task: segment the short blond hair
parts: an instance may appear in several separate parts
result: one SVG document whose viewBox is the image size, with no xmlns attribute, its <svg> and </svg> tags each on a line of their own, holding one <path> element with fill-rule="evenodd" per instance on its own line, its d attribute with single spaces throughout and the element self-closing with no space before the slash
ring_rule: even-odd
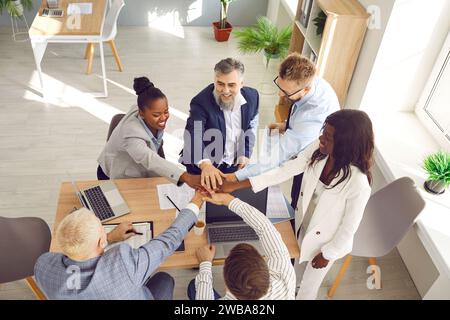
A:
<svg viewBox="0 0 450 320">
<path fill-rule="evenodd" d="M 63 253 L 69 257 L 83 258 L 92 253 L 92 251 L 96 246 L 101 235 L 101 222 L 93 213 L 93 212 L 85 208 L 81 208 L 73 212 L 64 218 L 59 225 L 56 231 L 56 240 Z"/>
<path fill-rule="evenodd" d="M 295 81 L 303 88 L 310 86 L 314 77 L 316 73 L 316 68 L 313 62 L 309 59 L 303 56 L 298 53 L 290 53 L 281 64 L 279 70 L 279 77 L 284 80 Z"/>
</svg>

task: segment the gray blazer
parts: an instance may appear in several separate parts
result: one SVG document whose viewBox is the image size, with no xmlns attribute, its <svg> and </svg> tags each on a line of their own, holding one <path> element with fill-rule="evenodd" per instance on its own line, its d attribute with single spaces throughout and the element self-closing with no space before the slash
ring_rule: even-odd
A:
<svg viewBox="0 0 450 320">
<path fill-rule="evenodd" d="M 167 178 L 174 183 L 178 182 L 181 175 L 186 171 L 176 164 L 168 161 L 158 155 L 158 150 L 145 130 L 138 118 L 138 106 L 133 106 L 113 131 L 111 136 L 97 161 L 106 175 L 112 179 L 149 177 L 162 176 Z"/>
<path fill-rule="evenodd" d="M 38 284 L 48 299 L 115 299 L 130 300 L 154 299 L 152 294 L 145 284 L 153 273 L 159 268 L 160 264 L 178 248 L 189 229 L 197 220 L 196 214 L 188 209 L 183 209 L 170 227 L 164 232 L 138 249 L 134 249 L 125 243 L 113 247 L 101 256 L 84 261 L 75 261 L 60 253 L 49 252 L 40 256 L 35 266 L 35 277 Z"/>
</svg>

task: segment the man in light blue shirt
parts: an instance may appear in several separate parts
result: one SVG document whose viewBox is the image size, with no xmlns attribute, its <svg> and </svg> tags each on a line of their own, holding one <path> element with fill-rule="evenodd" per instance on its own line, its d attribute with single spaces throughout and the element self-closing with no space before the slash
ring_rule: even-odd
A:
<svg viewBox="0 0 450 320">
<path fill-rule="evenodd" d="M 84 208 L 78 210 L 65 217 L 59 225 L 55 236 L 55 240 L 62 252 L 49 252 L 40 256 L 35 266 L 35 276 L 37 283 L 48 299 L 75 299 L 80 300 L 91 299 L 114 300 L 169 300 L 173 298 L 174 280 L 171 276 L 163 272 L 156 272 L 162 262 L 180 246 L 189 229 L 197 220 L 199 210 L 203 202 L 203 195 L 197 191 L 191 202 L 183 209 L 169 228 L 137 249 L 133 249 L 128 243 L 121 243 L 104 252 L 106 244 L 122 241 L 136 234 L 131 223 L 123 223 L 106 235 L 100 220 L 91 212 Z"/>
<path fill-rule="evenodd" d="M 316 69 L 314 63 L 297 53 L 292 53 L 281 64 L 278 77 L 273 80 L 279 89 L 279 96 L 291 104 L 287 121 L 282 123 L 274 123 L 270 125 L 271 135 L 266 142 L 266 154 L 260 158 L 258 163 L 249 165 L 234 174 L 237 180 L 241 181 L 260 174 L 278 166 L 300 152 L 319 137 L 325 118 L 332 113 L 340 109 L 339 101 L 334 90 L 327 81 L 315 75 Z M 291 205 L 296 209 L 301 182 L 301 176 L 297 176 L 294 180 Z M 231 174 L 231 179 L 235 178 Z"/>
</svg>

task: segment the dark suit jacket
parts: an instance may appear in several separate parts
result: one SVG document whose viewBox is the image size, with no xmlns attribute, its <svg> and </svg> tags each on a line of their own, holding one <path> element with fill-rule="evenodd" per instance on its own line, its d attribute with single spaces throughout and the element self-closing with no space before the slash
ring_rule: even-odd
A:
<svg viewBox="0 0 450 320">
<path fill-rule="evenodd" d="M 181 153 L 181 161 L 186 167 L 188 172 L 198 174 L 199 170 L 195 163 L 206 158 L 210 158 L 215 166 L 217 166 L 224 153 L 226 133 L 226 126 L 223 112 L 217 104 L 213 95 L 214 84 L 210 84 L 196 96 L 191 100 L 189 117 L 187 120 L 184 137 L 184 147 Z M 241 92 L 247 103 L 241 106 L 241 125 L 242 129 L 245 134 L 245 140 L 238 144 L 241 150 L 237 150 L 237 156 L 245 156 L 250 158 L 255 142 L 255 135 L 251 130 L 253 125 L 252 120 L 257 119 L 259 110 L 259 94 L 255 89 L 248 87 L 242 87 Z M 221 150 L 214 149 L 221 154 L 211 153 L 213 158 L 207 157 L 204 151 L 210 144 L 214 143 L 215 139 L 210 139 L 204 136 L 205 130 L 214 129 L 221 131 L 222 145 Z M 209 153 L 209 148 L 206 152 Z"/>
</svg>

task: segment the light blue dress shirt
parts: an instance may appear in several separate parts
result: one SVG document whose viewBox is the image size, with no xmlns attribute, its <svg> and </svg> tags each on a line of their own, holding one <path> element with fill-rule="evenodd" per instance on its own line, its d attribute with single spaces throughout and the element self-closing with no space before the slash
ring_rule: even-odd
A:
<svg viewBox="0 0 450 320">
<path fill-rule="evenodd" d="M 155 137 L 151 131 L 145 123 L 143 119 L 139 116 L 138 117 L 139 121 L 140 121 L 148 135 L 149 135 L 152 141 L 156 148 L 156 151 L 158 151 L 161 145 L 163 137 L 164 131 L 165 130 L 158 130 L 157 133 L 157 137 Z"/>
<path fill-rule="evenodd" d="M 260 174 L 278 166 L 300 152 L 307 146 L 319 137 L 323 124 L 327 116 L 340 109 L 339 101 L 334 90 L 328 82 L 322 78 L 316 77 L 313 81 L 310 92 L 292 106 L 289 124 L 289 128 L 286 128 L 286 132 L 275 137 L 266 137 L 264 154 L 260 155 L 259 163 L 251 164 L 240 170 L 235 173 L 238 180 L 241 181 Z"/>
</svg>

